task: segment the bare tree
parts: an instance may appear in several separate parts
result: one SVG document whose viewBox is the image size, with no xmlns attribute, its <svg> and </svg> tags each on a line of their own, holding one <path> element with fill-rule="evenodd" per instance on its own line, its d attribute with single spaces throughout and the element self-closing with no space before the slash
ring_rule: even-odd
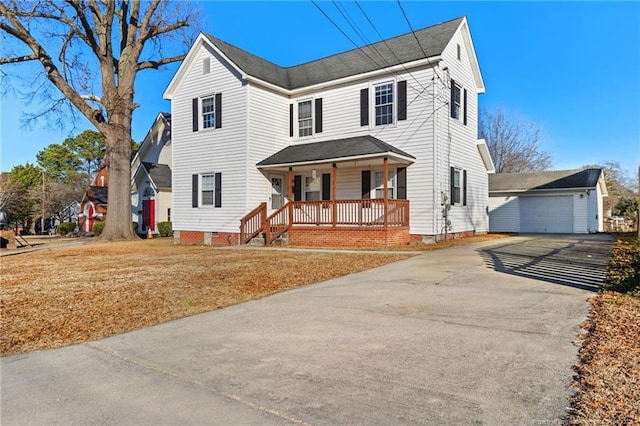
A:
<svg viewBox="0 0 640 426">
<path fill-rule="evenodd" d="M 50 94 L 52 86 L 63 95 L 57 99 L 51 98 L 45 112 L 55 110 L 63 103 L 69 103 L 92 123 L 105 137 L 109 179 L 109 210 L 102 238 L 112 240 L 135 238 L 130 221 L 130 169 L 132 112 L 138 107 L 134 100 L 134 83 L 139 71 L 157 68 L 183 59 L 193 36 L 187 29 L 196 17 L 192 4 L 182 1 L 152 0 L 40 0 L 36 1 L 14 0 L 0 0 L 0 29 L 4 34 L 0 65 L 33 62 L 47 80 L 32 90 Z M 166 55 L 163 48 L 173 49 L 169 42 L 180 42 L 180 53 L 172 56 Z"/>
<path fill-rule="evenodd" d="M 535 124 L 506 115 L 503 109 L 499 108 L 493 113 L 481 110 L 479 118 L 479 137 L 485 139 L 493 160 L 497 173 L 519 173 L 541 171 L 550 167 L 552 161 L 550 154 L 542 150 L 539 145 L 542 138 L 542 132 Z"/>
<path fill-rule="evenodd" d="M 0 210 L 5 210 L 8 204 L 12 202 L 18 194 L 19 190 L 19 186 L 9 178 L 9 174 L 5 172 L 0 173 Z"/>
</svg>

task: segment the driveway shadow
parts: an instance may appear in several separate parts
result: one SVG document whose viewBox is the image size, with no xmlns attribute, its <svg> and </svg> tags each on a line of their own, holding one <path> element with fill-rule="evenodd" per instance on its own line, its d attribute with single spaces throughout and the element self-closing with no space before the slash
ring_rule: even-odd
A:
<svg viewBox="0 0 640 426">
<path fill-rule="evenodd" d="M 599 290 L 605 277 L 613 243 L 610 235 L 586 235 L 582 236 L 566 235 L 534 235 L 525 240 L 477 250 L 483 258 L 486 265 L 496 271 L 516 276 L 535 279 L 555 284 L 572 287 L 595 292 Z"/>
</svg>

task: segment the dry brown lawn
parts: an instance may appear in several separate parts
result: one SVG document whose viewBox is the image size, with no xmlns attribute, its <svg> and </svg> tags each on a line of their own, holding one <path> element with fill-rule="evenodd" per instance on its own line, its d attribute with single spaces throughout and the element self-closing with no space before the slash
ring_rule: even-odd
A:
<svg viewBox="0 0 640 426">
<path fill-rule="evenodd" d="M 300 252 L 265 249 L 250 250 L 224 249 L 200 246 L 174 246 L 169 238 L 143 241 L 114 243 L 92 243 L 88 245 L 33 252 L 1 258 L 0 310 L 2 323 L 0 338 L 0 355 L 7 355 L 89 341 L 258 298 L 281 291 L 368 269 L 410 257 L 412 254 L 321 252 Z"/>
<path fill-rule="evenodd" d="M 613 292 L 606 292 L 591 298 L 592 307 L 589 317 L 582 327 L 588 332 L 583 337 L 582 347 L 580 351 L 580 362 L 576 368 L 577 376 L 574 385 L 578 391 L 572 402 L 572 412 L 568 419 L 568 424 L 600 424 L 631 425 L 640 424 L 640 298 Z"/>
</svg>

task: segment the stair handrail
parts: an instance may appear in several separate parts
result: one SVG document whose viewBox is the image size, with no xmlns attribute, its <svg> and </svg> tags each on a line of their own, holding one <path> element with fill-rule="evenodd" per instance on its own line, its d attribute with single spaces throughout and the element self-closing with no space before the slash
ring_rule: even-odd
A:
<svg viewBox="0 0 640 426">
<path fill-rule="evenodd" d="M 279 227 L 274 233 L 271 221 L 276 217 L 280 215 L 292 207 L 292 203 L 288 201 L 287 203 L 266 218 L 265 223 L 265 241 L 266 245 L 270 244 L 276 239 L 282 235 L 287 232 L 290 226 L 290 215 L 288 211 L 286 215 L 282 215 L 284 222 L 283 226 Z"/>
<path fill-rule="evenodd" d="M 240 238 L 241 244 L 245 244 L 259 234 L 265 231 L 266 218 L 267 214 L 267 202 L 263 202 L 250 212 L 245 215 L 240 221 Z M 257 222 L 253 219 L 257 217 L 261 217 L 258 221 L 259 225 L 250 230 L 245 229 L 247 225 Z"/>
</svg>

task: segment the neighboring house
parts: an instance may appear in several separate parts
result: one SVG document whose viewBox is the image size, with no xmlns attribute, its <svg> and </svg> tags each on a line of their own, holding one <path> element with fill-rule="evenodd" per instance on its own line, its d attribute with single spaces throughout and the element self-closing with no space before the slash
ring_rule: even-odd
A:
<svg viewBox="0 0 640 426">
<path fill-rule="evenodd" d="M 592 169 L 554 171 L 531 173 L 494 174 L 489 176 L 489 198 L 490 232 L 537 233 L 588 233 L 603 232 L 603 197 L 608 195 L 602 168 L 590 168 Z"/>
<path fill-rule="evenodd" d="M 131 168 L 132 180 L 131 187 L 132 221 L 138 224 L 137 232 L 143 234 L 149 231 L 157 232 L 157 223 L 165 221 L 171 221 L 172 195 L 171 170 L 172 161 L 171 144 L 171 115 L 167 113 L 159 113 L 133 159 Z"/>
<path fill-rule="evenodd" d="M 446 232 L 460 236 L 488 232 L 488 192 L 487 169 L 493 168 L 484 141 L 477 141 L 478 95 L 485 91 L 467 20 L 463 17 L 350 51 L 292 67 L 283 68 L 210 35 L 200 34 L 163 95 L 172 102 L 173 198 L 172 222 L 176 242 L 215 245 L 244 243 L 263 233 L 268 244 L 284 232 L 291 244 L 355 245 L 392 244 L 435 240 Z"/>
<path fill-rule="evenodd" d="M 108 197 L 108 170 L 106 158 L 102 163 L 98 172 L 83 197 L 80 204 L 80 213 L 78 216 L 78 226 L 79 232 L 93 232 L 93 225 L 97 222 L 106 220 Z"/>
</svg>

